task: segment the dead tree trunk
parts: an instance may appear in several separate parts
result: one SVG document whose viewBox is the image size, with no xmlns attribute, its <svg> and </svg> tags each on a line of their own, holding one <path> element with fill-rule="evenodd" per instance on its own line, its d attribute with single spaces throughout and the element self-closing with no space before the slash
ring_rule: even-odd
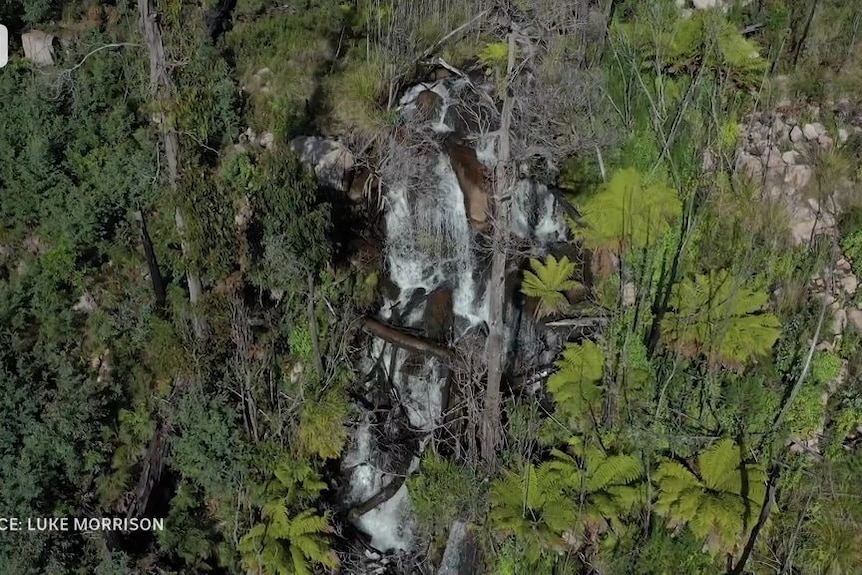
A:
<svg viewBox="0 0 862 575">
<path fill-rule="evenodd" d="M 397 347 L 414 351 L 431 354 L 451 364 L 453 357 L 452 352 L 448 349 L 428 340 L 412 335 L 404 333 L 393 327 L 371 318 L 366 318 L 363 323 L 363 330 Z"/>
<path fill-rule="evenodd" d="M 166 293 L 158 262 L 148 230 L 145 217 L 142 211 L 138 211 L 135 215 L 141 226 L 142 242 L 150 276 L 155 299 L 156 310 L 163 310 L 166 302 Z"/>
<path fill-rule="evenodd" d="M 501 435 L 501 420 L 500 415 L 501 397 L 500 386 L 506 362 L 505 335 L 505 280 L 507 268 L 507 248 L 509 240 L 509 222 L 511 202 L 511 190 L 510 173 L 514 172 L 509 164 L 511 155 L 510 129 L 514 100 L 511 88 L 515 63 L 515 33 L 510 31 L 508 37 L 508 51 L 506 93 L 503 101 L 499 139 L 498 158 L 494 176 L 494 190 L 495 216 L 492 247 L 493 251 L 491 274 L 488 287 L 489 311 L 489 330 L 486 346 L 488 368 L 486 389 L 481 424 L 481 454 L 485 464 L 491 467 L 496 459 L 496 451 Z"/>
<path fill-rule="evenodd" d="M 142 470 L 130 504 L 127 509 L 126 516 L 130 518 L 142 516 L 146 511 L 149 499 L 154 487 L 160 480 L 169 445 L 168 438 L 170 425 L 162 421 L 149 445 L 144 458 Z"/>
<path fill-rule="evenodd" d="M 164 46 L 156 12 L 153 5 L 153 0 L 138 0 L 138 5 L 142 30 L 149 55 L 151 90 L 156 101 L 168 104 L 174 90 L 173 82 L 167 70 Z M 168 167 L 169 185 L 173 193 L 177 193 L 179 181 L 178 165 L 179 161 L 179 144 L 176 132 L 163 121 L 160 125 L 161 138 Z M 207 325 L 205 320 L 195 308 L 202 295 L 202 285 L 199 276 L 188 270 L 187 277 L 189 297 L 193 310 L 193 329 L 198 340 L 206 339 Z M 183 255 L 188 257 L 189 247 L 185 235 L 185 221 L 178 207 L 174 214 L 177 231 L 180 236 Z"/>
</svg>

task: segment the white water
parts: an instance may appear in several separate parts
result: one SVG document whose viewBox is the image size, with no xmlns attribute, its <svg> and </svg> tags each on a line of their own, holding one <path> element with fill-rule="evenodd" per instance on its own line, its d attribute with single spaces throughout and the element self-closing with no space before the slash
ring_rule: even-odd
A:
<svg viewBox="0 0 862 575">
<path fill-rule="evenodd" d="M 444 285 L 451 288 L 456 340 L 468 330 L 487 322 L 488 307 L 477 256 L 477 238 L 466 213 L 463 193 L 447 155 L 441 150 L 432 167 L 435 184 L 420 192 L 412 191 L 397 182 L 386 182 L 388 191 L 385 200 L 386 249 L 385 258 L 390 280 L 400 289 L 396 300 L 385 301 L 379 315 L 386 320 L 398 315 L 404 327 L 421 327 L 425 307 L 424 302 L 404 314 L 408 304 L 421 289 L 427 294 Z M 389 375 L 391 346 L 375 338 L 366 357 L 365 366 L 369 371 L 379 357 L 386 359 L 379 363 L 390 378 L 399 401 L 405 408 L 411 429 L 430 432 L 440 423 L 446 371 L 437 359 L 427 359 L 422 365 L 406 370 L 402 369 L 409 352 L 397 349 L 393 372 Z M 554 199 L 546 187 L 523 181 L 518 187 L 514 200 L 513 231 L 516 236 L 543 244 L 565 238 L 565 223 L 555 207 Z M 359 518 L 357 526 L 372 537 L 371 545 L 382 551 L 410 550 L 413 540 L 413 522 L 409 491 L 405 484 L 391 499 Z M 370 415 L 357 432 L 342 465 L 349 476 L 348 504 L 354 504 L 369 499 L 392 479 L 378 464 L 379 453 L 372 441 Z M 409 119 L 416 109 L 415 100 L 423 90 L 431 90 L 442 98 L 441 113 L 430 121 L 431 130 L 442 135 L 453 131 L 453 126 L 446 125 L 447 111 L 452 102 L 452 93 L 465 88 L 466 81 L 459 79 L 418 85 L 407 91 L 400 101 L 400 112 Z M 493 137 L 484 137 L 477 142 L 477 158 L 490 168 L 496 162 Z M 415 458 L 408 473 L 419 465 Z"/>
</svg>

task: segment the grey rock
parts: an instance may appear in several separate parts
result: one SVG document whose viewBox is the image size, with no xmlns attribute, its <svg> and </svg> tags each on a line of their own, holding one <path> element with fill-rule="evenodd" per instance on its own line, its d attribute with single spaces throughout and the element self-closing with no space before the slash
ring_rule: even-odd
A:
<svg viewBox="0 0 862 575">
<path fill-rule="evenodd" d="M 818 139 L 822 135 L 826 133 L 825 127 L 819 123 L 810 123 L 804 125 L 802 129 L 804 135 L 807 140 L 812 141 Z"/>
<path fill-rule="evenodd" d="M 795 165 L 800 154 L 794 150 L 784 152 L 781 157 L 783 162 L 789 166 Z"/>
<path fill-rule="evenodd" d="M 848 324 L 852 326 L 856 331 L 862 332 L 862 309 L 858 309 L 854 308 L 847 311 L 847 316 Z"/>
<path fill-rule="evenodd" d="M 794 126 L 790 132 L 790 140 L 795 143 L 798 143 L 804 140 L 804 135 L 802 130 L 798 126 Z"/>
<path fill-rule="evenodd" d="M 353 154 L 345 147 L 336 141 L 314 136 L 301 136 L 293 139 L 290 144 L 299 155 L 302 162 L 313 168 L 321 184 L 342 191 L 347 191 L 347 176 L 353 168 L 355 161 Z"/>
<path fill-rule="evenodd" d="M 37 30 L 33 30 L 22 35 L 22 45 L 24 50 L 25 58 L 39 66 L 53 65 L 54 61 L 54 50 L 55 36 L 45 32 Z"/>
<path fill-rule="evenodd" d="M 849 138 L 849 134 L 847 130 L 843 128 L 839 128 L 841 129 L 838 129 L 838 138 L 840 143 L 843 144 L 847 142 Z"/>
<path fill-rule="evenodd" d="M 857 277 L 851 273 L 846 276 L 840 280 L 841 287 L 844 292 L 849 296 L 853 296 L 856 292 L 858 288 L 859 283 Z"/>
</svg>

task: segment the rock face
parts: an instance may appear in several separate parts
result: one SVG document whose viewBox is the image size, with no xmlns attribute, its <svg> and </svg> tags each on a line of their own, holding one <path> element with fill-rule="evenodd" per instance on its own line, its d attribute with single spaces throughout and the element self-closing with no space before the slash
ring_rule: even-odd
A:
<svg viewBox="0 0 862 575">
<path fill-rule="evenodd" d="M 54 65 L 54 46 L 56 39 L 54 35 L 38 30 L 33 30 L 22 35 L 22 42 L 25 58 L 37 65 L 41 66 Z"/>
<path fill-rule="evenodd" d="M 472 227 L 478 231 L 485 231 L 488 227 L 489 198 L 486 183 L 486 168 L 478 159 L 475 149 L 456 143 L 449 143 L 446 147 L 449 158 L 458 180 L 459 185 L 463 192 L 466 211 Z"/>
<path fill-rule="evenodd" d="M 441 96 L 432 90 L 425 90 L 416 97 L 416 105 L 418 110 L 426 117 L 433 117 L 438 115 L 443 105 L 443 100 Z"/>
<path fill-rule="evenodd" d="M 352 171 L 355 162 L 353 154 L 339 142 L 315 136 L 301 136 L 291 140 L 291 145 L 299 155 L 302 162 L 313 167 L 320 184 L 342 191 L 347 191 L 350 172 Z"/>
<path fill-rule="evenodd" d="M 470 575 L 476 572 L 476 561 L 477 549 L 475 541 L 468 531 L 466 523 L 462 521 L 454 521 L 451 527 L 441 563 L 436 575 Z"/>
</svg>

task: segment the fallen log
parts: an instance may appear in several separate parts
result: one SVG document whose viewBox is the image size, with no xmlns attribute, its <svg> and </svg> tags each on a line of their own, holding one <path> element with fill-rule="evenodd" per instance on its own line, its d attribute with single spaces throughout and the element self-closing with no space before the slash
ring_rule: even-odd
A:
<svg viewBox="0 0 862 575">
<path fill-rule="evenodd" d="M 406 469 L 405 473 L 394 476 L 388 484 L 379 491 L 369 498 L 350 509 L 348 516 L 353 521 L 384 503 L 393 497 L 400 489 L 403 485 L 406 479 Z"/>
<path fill-rule="evenodd" d="M 565 318 L 545 323 L 545 327 L 555 327 L 578 328 L 595 327 L 607 323 L 610 318 L 606 316 L 586 316 L 582 317 Z"/>
<path fill-rule="evenodd" d="M 364 320 L 362 328 L 366 332 L 398 347 L 414 351 L 428 353 L 448 362 L 452 361 L 454 357 L 451 350 L 437 343 L 421 337 L 405 333 L 396 328 L 369 317 Z"/>
</svg>

